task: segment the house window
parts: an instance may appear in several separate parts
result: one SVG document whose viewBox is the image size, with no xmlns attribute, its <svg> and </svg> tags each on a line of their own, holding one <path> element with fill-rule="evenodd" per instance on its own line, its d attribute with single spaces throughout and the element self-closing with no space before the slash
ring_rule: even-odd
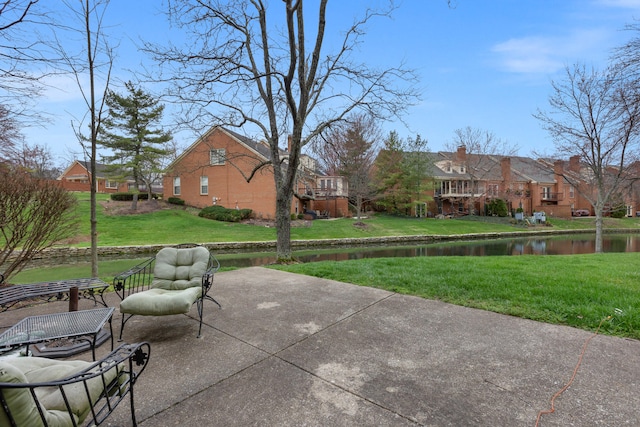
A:
<svg viewBox="0 0 640 427">
<path fill-rule="evenodd" d="M 542 199 L 551 199 L 551 187 L 543 187 L 542 190 Z"/>
<path fill-rule="evenodd" d="M 203 195 L 207 195 L 208 193 L 208 176 L 201 176 L 200 179 L 200 194 Z"/>
<path fill-rule="evenodd" d="M 118 187 L 118 183 L 115 181 L 110 180 L 106 180 L 105 182 L 105 186 L 106 188 L 117 189 Z"/>
<path fill-rule="evenodd" d="M 180 177 L 174 177 L 173 180 L 173 194 L 176 195 L 180 195 L 181 188 L 180 187 Z"/>
<path fill-rule="evenodd" d="M 489 184 L 487 187 L 488 191 L 488 195 L 491 197 L 497 197 L 499 192 L 499 185 L 497 184 Z"/>
<path fill-rule="evenodd" d="M 225 163 L 226 152 L 225 149 L 214 149 L 210 150 L 210 164 L 213 165 L 224 165 Z"/>
<path fill-rule="evenodd" d="M 570 186 L 569 191 L 569 196 L 570 198 L 574 198 L 575 196 L 575 191 L 573 186 Z"/>
</svg>

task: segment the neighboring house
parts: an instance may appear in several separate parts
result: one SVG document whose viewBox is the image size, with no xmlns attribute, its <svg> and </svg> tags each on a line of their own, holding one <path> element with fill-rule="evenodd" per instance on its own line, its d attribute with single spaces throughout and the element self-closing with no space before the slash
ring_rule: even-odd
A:
<svg viewBox="0 0 640 427">
<path fill-rule="evenodd" d="M 197 140 L 169 165 L 164 177 L 165 198 L 178 197 L 188 205 L 202 208 L 213 205 L 220 205 L 228 208 L 251 209 L 255 217 L 269 219 L 275 218 L 276 193 L 272 166 L 270 162 L 270 147 L 265 143 L 257 142 L 220 126 L 215 126 Z M 313 159 L 302 155 L 297 178 L 297 190 L 291 206 L 291 214 L 303 214 L 307 211 L 313 211 L 317 214 L 324 213 L 332 217 L 349 215 L 345 188 L 338 190 L 340 177 L 322 177 L 317 173 Z M 331 191 L 318 191 L 324 184 L 326 190 L 331 178 Z M 281 151 L 282 158 L 286 158 L 286 151 Z"/>
<path fill-rule="evenodd" d="M 476 214 L 485 215 L 487 203 L 494 199 L 504 199 L 510 211 L 520 209 L 529 216 L 534 212 L 544 211 L 548 217 L 571 217 L 573 210 L 584 209 L 592 212 L 591 205 L 564 177 L 573 175 L 576 179 L 572 182 L 579 182 L 581 170 L 577 157 L 571 158 L 567 165 L 565 161 L 535 160 L 528 157 L 468 154 L 463 146 L 455 152 L 428 153 L 431 168 L 427 173 L 434 182 L 433 201 L 429 203 L 428 210 L 430 214 L 459 215 L 467 214 L 473 210 Z"/>
<path fill-rule="evenodd" d="M 90 162 L 76 160 L 56 179 L 62 183 L 62 187 L 70 191 L 91 191 L 90 183 L 91 179 L 90 168 Z M 123 183 L 107 178 L 104 172 L 105 168 L 105 164 L 96 164 L 97 186 L 96 191 L 99 193 L 107 193 L 126 192 L 129 188 L 128 183 Z"/>
<path fill-rule="evenodd" d="M 90 162 L 80 161 L 76 160 L 56 179 L 61 183 L 62 187 L 70 191 L 90 191 Z M 135 183 L 131 178 L 124 182 L 112 179 L 107 177 L 105 164 L 96 163 L 97 185 L 96 192 L 101 193 L 132 192 L 135 188 Z M 163 193 L 162 183 L 158 183 L 151 186 L 154 193 Z M 146 186 L 142 186 L 139 191 L 146 192 Z"/>
</svg>

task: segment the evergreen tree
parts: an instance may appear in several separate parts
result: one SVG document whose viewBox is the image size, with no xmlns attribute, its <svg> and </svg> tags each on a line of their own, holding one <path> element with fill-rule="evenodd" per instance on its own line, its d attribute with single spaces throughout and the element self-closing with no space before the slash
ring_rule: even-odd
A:
<svg viewBox="0 0 640 427">
<path fill-rule="evenodd" d="M 106 104 L 109 109 L 107 118 L 103 121 L 99 140 L 99 144 L 103 147 L 111 150 L 112 154 L 107 156 L 103 156 L 103 161 L 108 164 L 107 173 L 115 179 L 125 179 L 130 177 L 134 180 L 137 193 L 143 184 L 147 187 L 148 200 L 152 200 L 152 194 L 151 185 L 162 172 L 162 159 L 171 152 L 167 147 L 167 143 L 172 140 L 172 135 L 155 126 L 162 120 L 164 105 L 160 104 L 158 99 L 136 87 L 130 81 L 125 84 L 127 92 L 125 96 L 119 94 L 111 90 L 107 93 Z M 136 201 L 134 197 L 134 210 Z"/>
<path fill-rule="evenodd" d="M 384 146 L 376 160 L 376 169 L 375 180 L 379 195 L 378 204 L 391 213 L 395 214 L 410 215 L 416 203 L 424 203 L 428 200 L 424 193 L 427 188 L 429 159 L 425 150 L 427 141 L 418 136 L 414 139 L 410 138 L 406 141 L 402 140 L 395 131 L 391 131 L 384 142 Z"/>
</svg>

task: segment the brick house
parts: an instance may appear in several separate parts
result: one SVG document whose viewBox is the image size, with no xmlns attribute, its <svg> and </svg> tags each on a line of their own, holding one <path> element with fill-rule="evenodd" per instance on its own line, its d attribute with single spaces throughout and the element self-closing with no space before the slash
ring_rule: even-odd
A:
<svg viewBox="0 0 640 427">
<path fill-rule="evenodd" d="M 90 181 L 90 162 L 75 160 L 63 172 L 57 179 L 61 183 L 62 187 L 70 191 L 85 191 L 87 192 L 91 190 Z M 96 192 L 101 193 L 107 193 L 126 192 L 129 188 L 129 182 L 118 182 L 112 179 L 107 178 L 104 172 L 105 168 L 105 164 L 96 164 L 97 184 Z"/>
<path fill-rule="evenodd" d="M 179 197 L 188 205 L 202 208 L 215 204 L 230 208 L 251 209 L 255 217 L 269 219 L 275 218 L 276 193 L 272 167 L 269 163 L 270 157 L 270 149 L 266 143 L 255 141 L 220 126 L 215 126 L 198 139 L 170 164 L 163 178 L 164 197 Z M 291 208 L 291 214 L 302 214 L 306 211 L 323 212 L 331 217 L 348 215 L 348 206 L 346 189 L 340 181 L 340 192 L 337 177 L 323 177 L 317 173 L 314 160 L 307 156 L 302 156 L 297 179 L 297 190 Z M 332 192 L 318 192 L 316 188 L 326 185 L 330 178 Z M 286 151 L 281 151 L 282 157 L 286 159 Z M 259 165 L 267 165 L 258 169 Z"/>
<path fill-rule="evenodd" d="M 526 215 L 541 211 L 551 217 L 571 217 L 573 210 L 586 209 L 592 212 L 591 205 L 564 176 L 573 176 L 572 182 L 581 182 L 580 177 L 581 172 L 578 157 L 571 158 L 569 162 L 540 159 L 536 160 L 528 157 L 467 154 L 465 147 L 459 147 L 456 152 L 446 152 L 428 153 L 432 164 L 429 174 L 434 182 L 433 200 L 428 207 L 429 213 L 451 215 L 466 214 L 472 209 L 480 215 L 484 214 L 487 203 L 493 199 L 505 199 L 510 212 L 521 208 Z"/>
</svg>

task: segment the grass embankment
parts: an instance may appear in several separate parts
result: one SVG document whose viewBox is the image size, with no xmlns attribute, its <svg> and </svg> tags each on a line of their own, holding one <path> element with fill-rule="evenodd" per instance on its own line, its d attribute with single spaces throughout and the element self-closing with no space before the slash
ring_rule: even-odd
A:
<svg viewBox="0 0 640 427">
<path fill-rule="evenodd" d="M 149 213 L 132 215 L 107 215 L 103 206 L 99 205 L 97 211 L 99 246 L 116 246 L 196 242 L 200 243 L 229 242 L 275 241 L 276 237 L 275 228 L 241 223 L 230 223 L 214 221 L 198 217 L 197 210 L 189 209 L 168 205 L 169 208 Z M 457 235 L 461 234 L 524 231 L 587 229 L 594 229 L 594 220 L 590 218 L 579 218 L 567 220 L 550 219 L 551 227 L 529 228 L 504 221 L 490 222 L 484 217 L 444 220 L 406 218 L 380 215 L 362 220 L 364 227 L 354 227 L 354 219 L 321 220 L 310 222 L 303 222 L 291 229 L 291 240 L 305 240 L 376 237 L 422 235 Z M 79 215 L 83 220 L 73 245 L 85 247 L 90 246 L 89 231 L 89 193 L 79 193 Z M 640 219 L 628 218 L 617 220 L 607 218 L 607 227 L 640 229 Z M 102 203 L 114 203 L 108 201 L 108 195 L 99 194 L 97 199 Z"/>
<path fill-rule="evenodd" d="M 613 316 L 603 324 L 601 332 L 640 339 L 640 316 L 637 309 L 640 305 L 639 254 L 596 254 L 564 256 L 432 257 L 372 259 L 337 262 L 327 262 L 273 267 L 284 270 L 384 289 L 556 324 L 563 324 L 595 331 L 603 318 Z M 260 241 L 275 240 L 275 229 L 263 226 L 218 222 L 197 217 L 194 210 L 176 208 L 135 215 L 106 215 L 103 206 L 98 206 L 99 245 L 106 246 L 154 244 Z M 503 222 L 489 222 L 490 218 L 442 220 L 376 216 L 362 221 L 367 227 L 354 227 L 354 219 L 343 219 L 311 222 L 311 226 L 292 228 L 292 240 L 419 235 L 453 235 L 475 233 L 526 231 L 531 229 Z M 90 276 L 90 267 L 86 264 L 26 270 L 15 277 L 14 283 L 22 283 Z M 89 246 L 89 194 L 79 194 L 79 212 L 83 220 L 74 246 Z M 101 261 L 100 276 L 109 283 L 113 276 L 141 260 Z M 594 221 L 591 217 L 565 220 L 551 219 L 553 230 L 593 229 Z M 640 219 L 628 218 L 617 220 L 606 218 L 606 228 L 635 229 L 640 228 Z M 109 198 L 105 195 L 97 195 L 103 203 Z"/>
</svg>

